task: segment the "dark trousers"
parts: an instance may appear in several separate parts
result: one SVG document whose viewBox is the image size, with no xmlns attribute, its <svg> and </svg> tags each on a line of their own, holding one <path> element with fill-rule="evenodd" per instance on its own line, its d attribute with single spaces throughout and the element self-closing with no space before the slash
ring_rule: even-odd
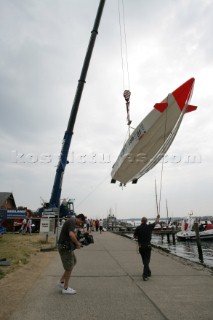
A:
<svg viewBox="0 0 213 320">
<path fill-rule="evenodd" d="M 150 276 L 151 275 L 151 271 L 149 267 L 150 260 L 151 256 L 151 245 L 142 245 L 139 247 L 139 251 L 141 255 L 143 264 L 144 265 L 143 276 L 146 277 Z"/>
</svg>

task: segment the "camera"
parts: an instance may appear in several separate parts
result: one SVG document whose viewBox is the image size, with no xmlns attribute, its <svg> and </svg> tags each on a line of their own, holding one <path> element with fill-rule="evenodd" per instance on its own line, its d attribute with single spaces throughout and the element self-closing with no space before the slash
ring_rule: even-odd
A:
<svg viewBox="0 0 213 320">
<path fill-rule="evenodd" d="M 78 230 L 76 235 L 78 240 L 83 248 L 83 246 L 88 246 L 89 244 L 94 243 L 94 241 L 93 236 L 88 233 L 87 232 L 83 233 L 79 230 Z M 62 243 L 58 244 L 58 248 L 64 249 L 65 250 L 72 251 L 76 249 L 76 247 L 74 243 L 70 241 L 65 241 Z"/>
<path fill-rule="evenodd" d="M 93 236 L 88 233 L 87 232 L 83 233 L 79 230 L 77 232 L 77 238 L 79 242 L 80 242 L 82 246 L 86 246 L 91 244 L 94 243 L 94 239 Z"/>
</svg>

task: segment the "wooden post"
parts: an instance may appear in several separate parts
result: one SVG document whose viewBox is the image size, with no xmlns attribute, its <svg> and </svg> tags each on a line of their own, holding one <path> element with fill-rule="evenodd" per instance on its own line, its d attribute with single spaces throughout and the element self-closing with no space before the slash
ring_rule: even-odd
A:
<svg viewBox="0 0 213 320">
<path fill-rule="evenodd" d="M 174 231 L 172 234 L 173 244 L 177 243 L 176 242 L 175 235 Z"/>
<path fill-rule="evenodd" d="M 167 233 L 167 242 L 170 243 L 170 235 L 171 234 Z"/>
<path fill-rule="evenodd" d="M 199 257 L 199 258 L 202 264 L 204 262 L 203 260 L 203 256 L 201 244 L 199 232 L 198 224 L 196 221 L 194 224 L 194 227 L 196 235 L 196 240 L 198 249 Z"/>
<path fill-rule="evenodd" d="M 177 243 L 176 242 L 175 235 L 175 228 L 176 227 L 172 226 L 172 234 L 173 244 Z"/>
</svg>

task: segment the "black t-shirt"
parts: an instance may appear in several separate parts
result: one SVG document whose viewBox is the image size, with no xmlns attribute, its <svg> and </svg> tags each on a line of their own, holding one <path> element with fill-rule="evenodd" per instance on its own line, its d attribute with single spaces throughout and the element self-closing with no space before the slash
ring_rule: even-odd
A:
<svg viewBox="0 0 213 320">
<path fill-rule="evenodd" d="M 60 244 L 64 244 L 68 242 L 71 242 L 71 240 L 69 236 L 69 233 L 70 231 L 74 232 L 76 227 L 76 220 L 75 218 L 72 218 L 68 219 L 68 220 L 64 222 L 60 235 L 58 242 Z"/>
<path fill-rule="evenodd" d="M 155 223 L 151 223 L 153 224 L 142 224 L 136 228 L 134 233 L 134 237 L 138 239 L 138 243 L 142 245 L 145 245 L 150 244 L 151 240 L 152 230 L 154 229 L 155 225 Z"/>
</svg>

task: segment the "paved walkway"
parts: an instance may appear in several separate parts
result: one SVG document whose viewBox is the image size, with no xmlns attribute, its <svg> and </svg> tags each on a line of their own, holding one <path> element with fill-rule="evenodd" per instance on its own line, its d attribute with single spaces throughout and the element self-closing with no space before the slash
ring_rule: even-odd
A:
<svg viewBox="0 0 213 320">
<path fill-rule="evenodd" d="M 123 319 L 130 320 L 160 320 L 164 319 L 177 320 L 184 319 L 191 320 L 202 319 L 209 320 L 213 318 L 213 276 L 204 270 L 197 270 L 174 259 L 168 255 L 159 253 L 155 248 L 152 252 L 151 267 L 153 276 L 146 283 L 142 279 L 142 265 L 140 256 L 137 251 L 137 246 L 135 242 L 117 235 L 107 232 L 94 234 L 95 243 L 76 251 L 78 263 L 74 270 L 71 285 L 77 291 L 77 295 L 62 295 L 56 284 L 63 270 L 59 256 L 54 259 L 49 266 L 48 270 L 44 270 L 42 277 L 36 282 L 19 307 L 9 320 L 49 320 L 59 319 L 92 320 L 119 320 Z"/>
</svg>

